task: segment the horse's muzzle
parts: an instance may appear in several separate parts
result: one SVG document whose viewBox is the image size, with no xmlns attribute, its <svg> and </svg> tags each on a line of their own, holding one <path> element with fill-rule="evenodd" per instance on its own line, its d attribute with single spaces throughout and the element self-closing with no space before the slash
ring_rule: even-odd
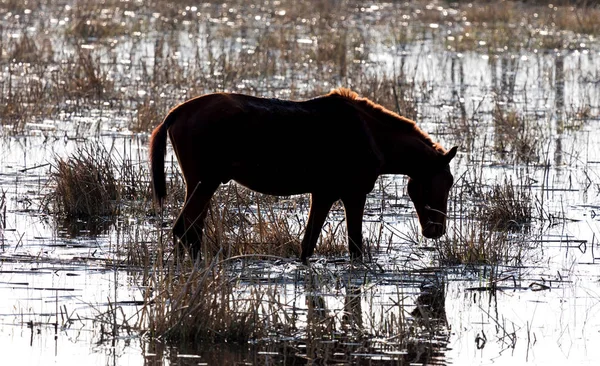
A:
<svg viewBox="0 0 600 366">
<path fill-rule="evenodd" d="M 423 228 L 422 233 L 424 237 L 431 239 L 437 239 L 444 235 L 445 233 L 445 225 L 440 223 L 430 222 L 429 222 L 427 226 Z"/>
<path fill-rule="evenodd" d="M 445 226 L 447 216 L 445 212 L 435 209 L 431 208 L 429 205 L 425 205 L 424 209 L 428 211 L 427 222 L 423 225 L 422 221 L 422 234 L 427 238 L 433 239 L 437 239 L 446 233 L 446 228 L 446 224 Z"/>
</svg>

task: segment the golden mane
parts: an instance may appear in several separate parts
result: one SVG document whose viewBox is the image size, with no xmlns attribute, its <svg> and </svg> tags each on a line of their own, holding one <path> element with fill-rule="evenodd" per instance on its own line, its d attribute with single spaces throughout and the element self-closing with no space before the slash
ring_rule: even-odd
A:
<svg viewBox="0 0 600 366">
<path fill-rule="evenodd" d="M 331 90 L 331 91 L 328 95 L 328 96 L 333 95 L 338 95 L 347 99 L 352 100 L 357 100 L 364 99 L 366 98 L 361 98 L 358 94 L 350 89 L 342 87 L 341 87 Z"/>
<path fill-rule="evenodd" d="M 440 144 L 433 141 L 430 136 L 416 125 L 416 122 L 408 118 L 404 117 L 365 97 L 360 97 L 357 93 L 350 89 L 342 87 L 331 90 L 326 96 L 339 96 L 347 99 L 381 114 L 385 117 L 392 117 L 395 121 L 399 121 L 404 124 L 408 132 L 413 132 L 421 136 L 421 138 L 441 153 L 445 153 L 446 151 Z"/>
</svg>

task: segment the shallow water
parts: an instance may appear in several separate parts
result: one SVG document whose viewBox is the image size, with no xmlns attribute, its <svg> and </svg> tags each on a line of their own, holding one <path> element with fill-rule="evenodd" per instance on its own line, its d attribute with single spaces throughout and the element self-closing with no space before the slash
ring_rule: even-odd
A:
<svg viewBox="0 0 600 366">
<path fill-rule="evenodd" d="M 470 25 L 423 20 L 402 24 L 404 15 L 414 20 L 426 4 L 350 4 L 325 8 L 319 16 L 305 6 L 282 1 L 262 6 L 206 4 L 198 9 L 148 6 L 126 1 L 119 10 L 109 4 L 103 7 L 123 30 L 113 24 L 116 33 L 79 39 L 69 33 L 78 15 L 68 5 L 51 2 L 39 10 L 14 9 L 3 20 L 1 91 L 5 102 L 21 88 L 31 88 L 36 78 L 57 97 L 44 100 L 59 111 L 35 111 L 16 127 L 5 127 L 10 116 L 5 111 L 0 146 L 0 193 L 4 199 L 0 237 L 0 349 L 4 358 L 29 364 L 187 364 L 231 362 L 266 363 L 304 363 L 308 357 L 343 363 L 389 362 L 426 364 L 595 364 L 600 357 L 596 345 L 600 340 L 599 235 L 600 149 L 596 126 L 600 109 L 599 45 L 595 38 L 566 32 L 557 36 L 568 40 L 569 47 L 547 50 L 530 46 L 489 51 L 484 45 L 459 49 L 450 41 Z M 486 188 L 510 178 L 531 189 L 534 221 L 528 231 L 510 236 L 509 249 L 517 259 L 496 265 L 441 266 L 435 242 L 414 237 L 415 214 L 405 192 L 405 177 L 384 177 L 369 200 L 365 229 L 371 239 L 382 229 L 382 245 L 366 268 L 352 267 L 341 258 L 317 257 L 310 270 L 290 261 L 245 259 L 234 262 L 229 271 L 239 278 L 240 297 L 254 289 L 277 291 L 286 310 L 298 315 L 298 331 L 238 347 L 173 346 L 147 340 L 137 324 L 144 297 L 142 267 L 125 265 L 129 246 L 153 240 L 154 223 L 148 214 L 121 218 L 96 235 L 81 231 L 76 235 L 39 210 L 56 157 L 65 157 L 84 144 L 105 146 L 115 157 L 146 165 L 148 131 L 134 132 L 140 106 L 155 105 L 157 115 L 146 115 L 156 125 L 169 108 L 192 95 L 221 90 L 289 98 L 311 97 L 337 86 L 348 86 L 394 109 L 385 80 L 394 80 L 398 91 L 408 88 L 407 99 L 417 107 L 419 125 L 445 146 L 460 145 L 460 153 L 451 166 L 457 181 L 450 202 L 449 236 L 456 235 L 468 223 L 482 227 L 470 208 L 485 204 L 469 193 L 474 186 Z M 105 76 L 102 93 L 79 86 L 87 95 L 57 90 L 68 81 L 61 70 L 77 56 L 77 50 L 88 50 Z M 519 159 L 512 144 L 520 134 L 504 133 L 494 117 L 495 109 L 516 110 L 531 129 L 533 150 Z M 40 46 L 50 41 L 53 56 L 42 62 L 8 57 L 25 32 Z M 428 288 L 442 297 L 436 325 L 423 326 L 417 312 Z M 398 342 L 399 333 L 386 328 L 393 317 L 429 331 L 405 335 L 413 341 Z M 331 328 L 309 343 L 310 316 L 331 320 Z M 342 219 L 340 210 L 330 215 L 333 223 Z"/>
</svg>

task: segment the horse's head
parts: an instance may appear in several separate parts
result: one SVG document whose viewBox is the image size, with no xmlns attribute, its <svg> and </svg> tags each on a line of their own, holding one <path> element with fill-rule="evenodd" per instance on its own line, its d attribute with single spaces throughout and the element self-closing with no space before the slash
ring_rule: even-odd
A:
<svg viewBox="0 0 600 366">
<path fill-rule="evenodd" d="M 447 203 L 450 189 L 453 183 L 453 177 L 449 168 L 449 163 L 456 154 L 457 147 L 454 147 L 440 157 L 433 167 L 423 167 L 423 172 L 415 177 L 411 177 L 408 182 L 408 193 L 416 209 L 423 235 L 428 238 L 439 238 L 445 233 L 446 229 Z M 428 172 L 427 169 L 433 169 Z"/>
</svg>

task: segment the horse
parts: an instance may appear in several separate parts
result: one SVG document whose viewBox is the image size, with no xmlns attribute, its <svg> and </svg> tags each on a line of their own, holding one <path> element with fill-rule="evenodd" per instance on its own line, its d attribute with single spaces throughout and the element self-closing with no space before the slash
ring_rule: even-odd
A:
<svg viewBox="0 0 600 366">
<path fill-rule="evenodd" d="M 458 150 L 456 146 L 448 151 L 436 143 L 411 120 L 391 111 L 348 89 L 338 88 L 325 95 L 302 101 L 293 101 L 231 93 L 206 94 L 186 101 L 174 107 L 153 131 L 149 142 L 152 182 L 155 200 L 161 208 L 167 193 L 164 166 L 167 134 L 170 140 L 186 185 L 185 203 L 172 228 L 174 245 L 183 244 L 195 260 L 199 259 L 205 218 L 210 200 L 220 185 L 232 180 L 254 191 L 270 195 L 285 196 L 310 193 L 310 203 L 308 220 L 301 244 L 301 262 L 306 264 L 314 249 L 329 211 L 334 203 L 340 199 L 344 207 L 350 260 L 362 259 L 362 221 L 367 194 L 371 192 L 379 175 L 386 174 L 408 175 L 407 191 L 415 207 L 423 237 L 439 239 L 446 231 L 447 202 L 453 179 L 449 165 Z"/>
</svg>

